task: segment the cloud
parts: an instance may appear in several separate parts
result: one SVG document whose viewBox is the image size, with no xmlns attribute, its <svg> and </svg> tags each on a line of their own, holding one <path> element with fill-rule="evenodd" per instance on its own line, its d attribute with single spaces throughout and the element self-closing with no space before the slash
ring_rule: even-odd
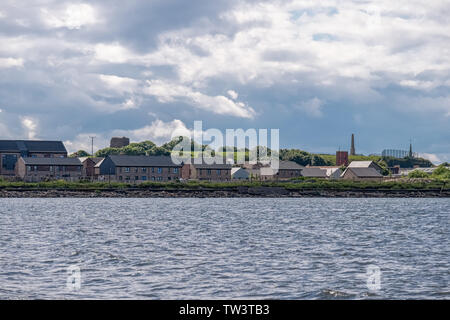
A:
<svg viewBox="0 0 450 320">
<path fill-rule="evenodd" d="M 23 65 L 23 59 L 19 58 L 0 58 L 0 68 L 5 68 L 18 67 L 22 67 Z"/>
<path fill-rule="evenodd" d="M 439 164 L 443 162 L 438 155 L 430 153 L 419 153 L 419 157 L 421 157 L 430 161 L 434 164 Z"/>
<path fill-rule="evenodd" d="M 227 93 L 233 100 L 237 100 L 238 96 L 238 92 L 237 94 L 236 92 L 232 90 L 228 90 Z"/>
<path fill-rule="evenodd" d="M 37 121 L 34 119 L 30 117 L 22 117 L 21 120 L 22 125 L 24 128 L 25 129 L 27 138 L 33 140 L 31 139 L 36 139 L 37 127 Z"/>
<path fill-rule="evenodd" d="M 301 103 L 300 104 L 298 108 L 303 111 L 308 115 L 314 117 L 322 117 L 323 113 L 322 111 L 322 107 L 325 103 L 316 97 L 315 98 L 305 101 Z"/>
<path fill-rule="evenodd" d="M 176 101 L 181 101 L 191 105 L 192 106 L 204 110 L 223 115 L 229 115 L 246 118 L 254 118 L 255 112 L 252 108 L 241 102 L 235 102 L 222 95 L 214 96 L 210 96 L 194 90 L 190 87 L 166 82 L 159 80 L 154 80 L 152 81 L 147 81 L 148 86 L 145 90 L 146 94 L 154 96 L 162 103 L 166 103 Z"/>
<path fill-rule="evenodd" d="M 41 10 L 44 23 L 48 25 L 49 27 L 58 28 L 64 27 L 70 29 L 79 29 L 83 26 L 96 23 L 98 20 L 94 8 L 87 4 L 82 3 L 78 4 L 70 4 L 63 9 L 55 10 L 50 10 L 46 8 L 42 8 Z"/>
</svg>

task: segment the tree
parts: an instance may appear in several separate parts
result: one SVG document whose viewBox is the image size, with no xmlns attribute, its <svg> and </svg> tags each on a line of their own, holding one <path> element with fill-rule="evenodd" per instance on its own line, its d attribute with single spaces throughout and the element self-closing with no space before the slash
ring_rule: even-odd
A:
<svg viewBox="0 0 450 320">
<path fill-rule="evenodd" d="M 71 157 L 86 157 L 90 156 L 90 154 L 83 150 L 78 150 L 77 152 L 73 153 L 70 155 L 68 156 Z"/>
<path fill-rule="evenodd" d="M 424 172 L 420 170 L 414 170 L 408 174 L 408 177 L 411 178 L 428 178 L 431 176 L 425 172 Z"/>
</svg>

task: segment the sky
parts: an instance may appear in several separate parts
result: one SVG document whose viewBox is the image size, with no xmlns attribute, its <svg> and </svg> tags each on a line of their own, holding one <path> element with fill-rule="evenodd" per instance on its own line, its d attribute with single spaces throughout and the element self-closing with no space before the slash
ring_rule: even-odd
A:
<svg viewBox="0 0 450 320">
<path fill-rule="evenodd" d="M 74 1 L 52 0 L 16 1 L 2 0 L 0 8 L 0 139 L 39 139 L 62 140 L 70 152 L 81 149 L 90 150 L 90 136 L 95 136 L 95 150 L 108 146 L 111 136 L 128 136 L 133 141 L 151 140 L 159 144 L 169 140 L 174 130 L 191 132 L 195 120 L 202 120 L 204 129 L 263 128 L 280 130 L 280 146 L 321 153 L 333 153 L 337 150 L 349 150 L 351 133 L 355 133 L 356 153 L 380 154 L 383 149 L 408 149 L 411 140 L 415 151 L 436 163 L 450 160 L 450 2 L 446 0 L 366 0 L 243 1 L 227 0 Z"/>
</svg>

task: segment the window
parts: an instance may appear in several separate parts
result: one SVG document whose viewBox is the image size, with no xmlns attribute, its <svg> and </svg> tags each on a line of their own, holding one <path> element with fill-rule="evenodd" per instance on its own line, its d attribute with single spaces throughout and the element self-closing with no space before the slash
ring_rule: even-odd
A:
<svg viewBox="0 0 450 320">
<path fill-rule="evenodd" d="M 155 172 L 155 168 L 153 166 L 151 169 L 152 174 L 153 173 Z"/>
<path fill-rule="evenodd" d="M 142 170 L 143 173 L 146 173 L 147 172 L 147 168 L 143 167 Z"/>
<path fill-rule="evenodd" d="M 217 171 L 217 175 L 221 175 L 221 169 L 217 169 L 216 173 Z"/>
<path fill-rule="evenodd" d="M 157 171 L 160 175 L 162 172 L 162 168 L 158 168 Z"/>
<path fill-rule="evenodd" d="M 174 168 L 173 171 L 173 173 L 178 173 L 179 168 L 178 170 L 178 168 Z"/>
<path fill-rule="evenodd" d="M 142 176 L 142 180 L 145 181 L 147 180 L 147 177 L 146 176 Z"/>
<path fill-rule="evenodd" d="M 158 182 L 159 181 L 162 181 L 163 180 L 161 176 L 157 177 Z"/>
<path fill-rule="evenodd" d="M 130 168 L 128 167 L 126 167 L 125 170 L 126 173 L 129 173 L 130 172 Z"/>
<path fill-rule="evenodd" d="M 153 181 L 155 181 L 155 177 L 153 175 L 151 179 Z"/>
<path fill-rule="evenodd" d="M 169 175 L 170 173 L 170 168 L 171 167 L 167 168 Z"/>
<path fill-rule="evenodd" d="M 31 171 L 31 166 L 27 166 L 27 171 Z"/>
<path fill-rule="evenodd" d="M 138 172 L 138 168 L 136 167 L 134 172 L 137 173 Z"/>
<path fill-rule="evenodd" d="M 14 170 L 17 160 L 17 155 L 2 155 L 2 168 L 6 170 Z"/>
<path fill-rule="evenodd" d="M 123 177 L 121 176 L 119 176 L 119 180 L 122 181 L 123 179 Z"/>
<path fill-rule="evenodd" d="M 127 181 L 131 180 L 130 179 L 130 176 L 126 176 L 125 179 Z"/>
<path fill-rule="evenodd" d="M 211 175 L 211 169 L 207 169 L 207 174 L 210 175 Z"/>
</svg>

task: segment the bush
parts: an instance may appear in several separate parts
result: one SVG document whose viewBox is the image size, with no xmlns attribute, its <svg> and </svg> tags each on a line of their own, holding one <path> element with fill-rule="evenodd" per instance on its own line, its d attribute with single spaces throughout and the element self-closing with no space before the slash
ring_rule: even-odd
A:
<svg viewBox="0 0 450 320">
<path fill-rule="evenodd" d="M 430 175 L 420 170 L 414 170 L 408 174 L 408 177 L 411 178 L 429 178 L 430 176 Z"/>
</svg>

